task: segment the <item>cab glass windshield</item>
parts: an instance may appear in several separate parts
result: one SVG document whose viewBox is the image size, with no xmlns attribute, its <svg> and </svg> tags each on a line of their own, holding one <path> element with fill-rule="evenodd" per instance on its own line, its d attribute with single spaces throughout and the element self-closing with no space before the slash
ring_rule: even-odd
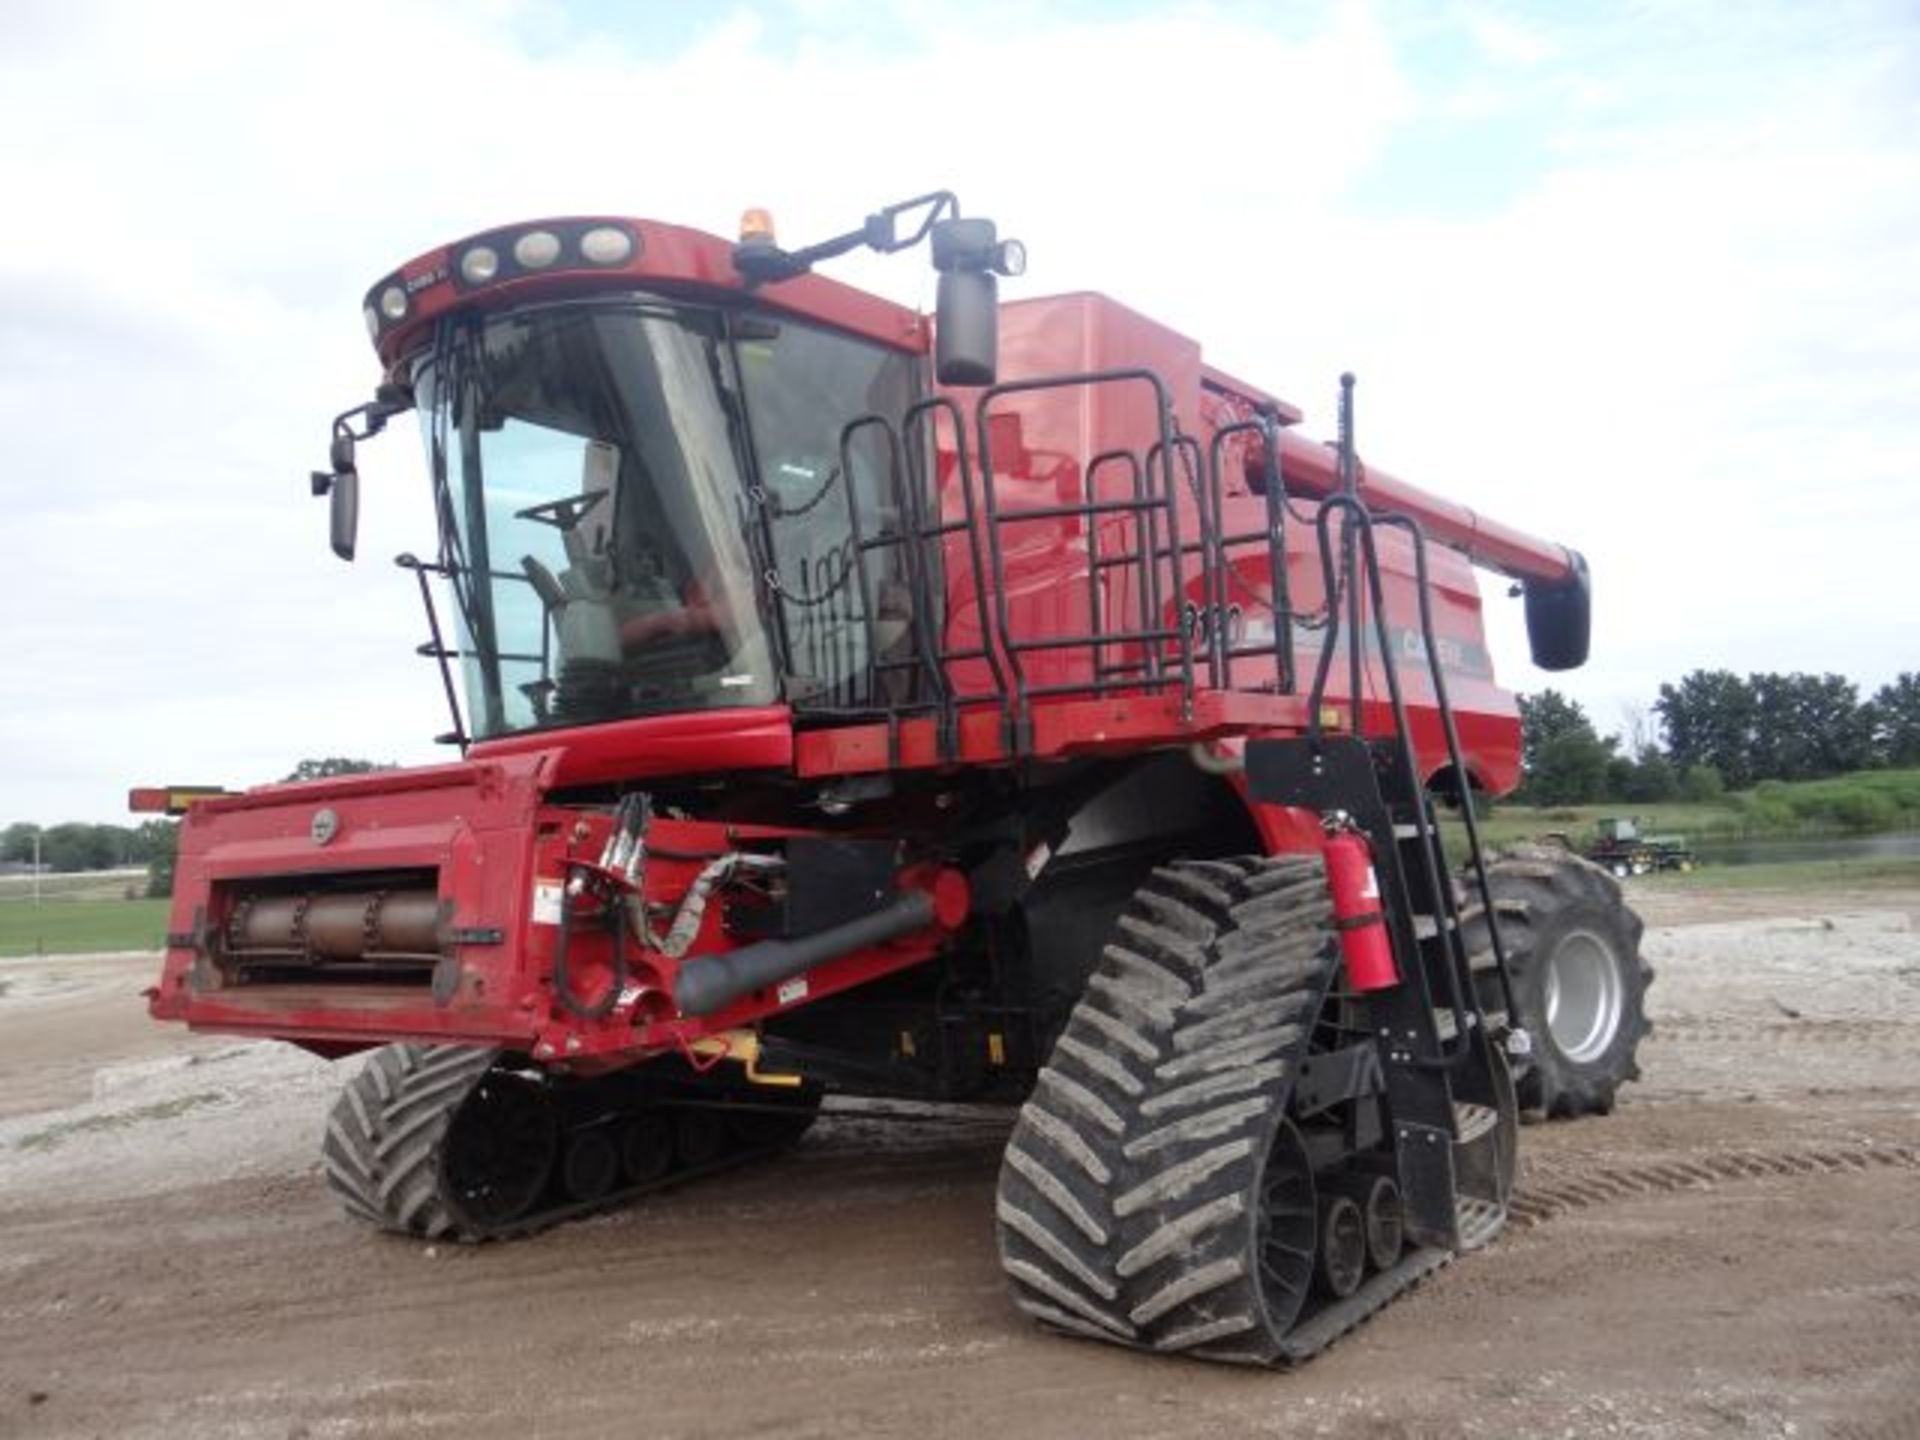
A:
<svg viewBox="0 0 1920 1440">
<path fill-rule="evenodd" d="M 801 324 L 627 298 L 524 310 L 449 324 L 413 372 L 441 516 L 442 562 L 454 597 L 469 730 L 477 739 L 530 729 L 809 697 L 872 667 L 872 635 L 861 586 L 830 583 L 853 572 L 852 502 L 882 509 L 870 465 L 846 481 L 836 461 L 841 426 L 863 413 L 899 414 L 915 395 L 912 357 Z M 888 566 L 868 583 L 884 611 Z"/>
</svg>

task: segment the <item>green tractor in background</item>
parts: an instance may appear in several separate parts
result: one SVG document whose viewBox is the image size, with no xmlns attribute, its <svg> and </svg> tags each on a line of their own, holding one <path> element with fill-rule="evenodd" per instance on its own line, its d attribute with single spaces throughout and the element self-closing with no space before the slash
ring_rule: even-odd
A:
<svg viewBox="0 0 1920 1440">
<path fill-rule="evenodd" d="M 1583 852 L 1587 858 L 1609 870 L 1616 877 L 1623 878 L 1666 870 L 1688 872 L 1694 868 L 1697 859 L 1685 835 L 1650 835 L 1640 833 L 1638 817 L 1608 817 L 1596 820 L 1596 838 Z"/>
</svg>

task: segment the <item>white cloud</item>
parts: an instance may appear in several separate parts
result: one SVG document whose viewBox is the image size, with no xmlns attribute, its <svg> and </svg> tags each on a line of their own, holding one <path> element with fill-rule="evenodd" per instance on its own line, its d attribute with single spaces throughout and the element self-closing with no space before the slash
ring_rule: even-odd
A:
<svg viewBox="0 0 1920 1440">
<path fill-rule="evenodd" d="M 1534 66 L 1559 56 L 1563 51 L 1537 27 L 1516 21 L 1479 5 L 1466 5 L 1459 8 L 1458 19 L 1477 47 L 1487 58 L 1506 65 Z"/>
</svg>

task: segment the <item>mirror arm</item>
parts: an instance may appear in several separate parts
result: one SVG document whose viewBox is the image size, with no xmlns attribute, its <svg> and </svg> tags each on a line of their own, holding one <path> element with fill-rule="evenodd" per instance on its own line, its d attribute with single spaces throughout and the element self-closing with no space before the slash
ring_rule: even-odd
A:
<svg viewBox="0 0 1920 1440">
<path fill-rule="evenodd" d="M 934 338 L 936 378 L 943 384 L 965 386 L 991 385 L 997 373 L 997 276 L 1017 276 L 1025 271 L 1025 249 L 1017 240 L 1001 240 L 990 218 L 962 218 L 956 195 L 939 189 L 870 213 L 859 228 L 799 250 L 785 251 L 774 242 L 770 219 L 761 214 L 733 249 L 733 264 L 748 290 L 802 276 L 817 263 L 864 246 L 882 254 L 896 253 L 928 240 L 934 269 L 939 275 Z M 907 234 L 900 234 L 902 216 L 912 216 Z"/>
<path fill-rule="evenodd" d="M 310 472 L 310 487 L 314 498 L 330 498 L 331 549 L 343 560 L 353 559 L 358 515 L 358 475 L 354 454 L 355 442 L 379 434 L 389 419 L 413 407 L 413 396 L 405 386 L 390 382 L 379 385 L 373 400 L 347 410 L 334 418 L 329 456 L 330 470 Z"/>
<path fill-rule="evenodd" d="M 815 265 L 865 247 L 883 254 L 897 253 L 920 243 L 944 214 L 956 218 L 960 215 L 959 201 L 951 191 L 939 190 L 891 205 L 867 216 L 861 227 L 795 251 L 783 251 L 772 245 L 754 246 L 745 253 L 736 246 L 735 262 L 750 286 L 785 281 L 810 272 Z M 900 216 L 920 209 L 925 211 L 909 235 L 898 235 L 896 222 Z"/>
<path fill-rule="evenodd" d="M 333 420 L 332 429 L 336 435 L 345 434 L 356 440 L 371 438 L 383 430 L 388 420 L 413 408 L 412 394 L 400 385 L 384 383 L 379 387 L 374 399 L 343 412 Z M 363 427 L 356 432 L 352 424 L 358 419 Z"/>
</svg>

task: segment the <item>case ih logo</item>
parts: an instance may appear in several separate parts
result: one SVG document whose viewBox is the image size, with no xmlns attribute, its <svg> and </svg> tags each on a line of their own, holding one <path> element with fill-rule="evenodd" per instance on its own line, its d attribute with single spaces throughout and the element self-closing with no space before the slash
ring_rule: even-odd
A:
<svg viewBox="0 0 1920 1440">
<path fill-rule="evenodd" d="M 1451 636 L 1436 636 L 1436 645 L 1442 670 L 1473 678 L 1491 680 L 1493 671 L 1491 655 L 1483 645 Z M 1423 673 L 1426 663 L 1424 642 L 1419 630 L 1407 627 L 1392 626 L 1390 632 L 1396 659 L 1403 666 L 1416 666 L 1415 673 Z M 1325 632 L 1319 627 L 1309 628 L 1296 616 L 1295 623 L 1295 642 L 1298 652 L 1317 653 L 1322 647 Z M 1364 650 L 1369 657 L 1377 657 L 1379 652 L 1378 637 L 1370 621 L 1366 627 Z M 1264 633 L 1254 634 L 1256 639 L 1270 638 L 1272 628 L 1267 626 Z M 1344 633 L 1341 643 L 1344 654 Z"/>
<path fill-rule="evenodd" d="M 1190 601 L 1183 605 L 1180 621 L 1197 654 L 1206 654 L 1219 645 L 1223 634 L 1229 646 L 1273 641 L 1272 619 L 1258 615 L 1249 616 L 1241 605 L 1217 606 L 1203 606 Z M 1491 680 L 1493 673 L 1491 656 L 1484 646 L 1452 636 L 1436 636 L 1436 649 L 1444 671 Z M 1425 668 L 1426 648 L 1418 628 L 1391 626 L 1390 633 L 1398 661 Z M 1323 641 L 1322 628 L 1296 616 L 1293 620 L 1296 648 L 1317 653 Z M 1369 620 L 1365 628 L 1365 652 L 1376 657 L 1380 648 L 1377 634 Z"/>
<path fill-rule="evenodd" d="M 310 837 L 317 846 L 324 846 L 334 839 L 339 830 L 339 821 L 336 812 L 329 808 L 318 810 L 314 815 L 310 823 Z"/>
<path fill-rule="evenodd" d="M 1474 642 L 1442 634 L 1435 637 L 1435 647 L 1441 667 L 1445 670 L 1491 679 L 1493 673 L 1490 655 L 1486 649 Z M 1396 628 L 1393 633 L 1402 659 L 1421 664 L 1426 662 L 1426 646 L 1420 631 L 1410 628 Z"/>
</svg>

